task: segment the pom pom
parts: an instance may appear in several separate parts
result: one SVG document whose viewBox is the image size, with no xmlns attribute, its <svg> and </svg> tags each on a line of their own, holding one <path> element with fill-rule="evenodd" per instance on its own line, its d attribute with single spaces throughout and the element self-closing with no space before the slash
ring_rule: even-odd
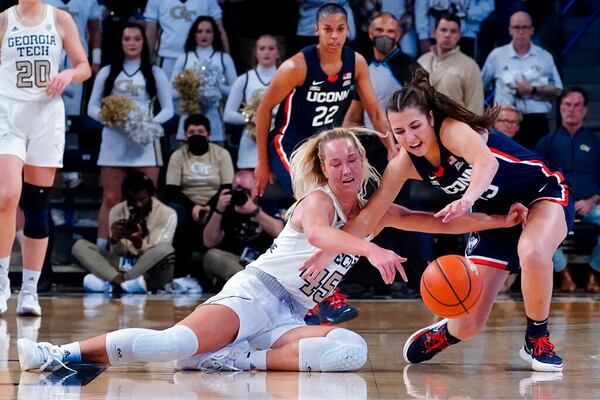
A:
<svg viewBox="0 0 600 400">
<path fill-rule="evenodd" d="M 130 99 L 124 96 L 118 95 L 111 95 L 103 98 L 100 113 L 100 118 L 104 124 L 110 127 L 121 130 L 129 113 L 135 109 L 135 103 Z"/>
<path fill-rule="evenodd" d="M 256 89 L 252 94 L 251 98 L 244 106 L 241 111 L 241 112 L 244 117 L 249 138 L 256 141 L 256 113 L 261 101 L 264 94 L 264 91 L 260 89 Z"/>
<path fill-rule="evenodd" d="M 159 124 L 153 121 L 151 113 L 145 112 L 137 108 L 136 108 L 126 118 L 124 126 L 124 130 L 129 139 L 140 146 L 144 146 L 163 136 L 164 132 L 163 127 Z"/>
<path fill-rule="evenodd" d="M 190 115 L 202 112 L 202 108 L 215 106 L 221 100 L 222 96 L 220 85 L 225 78 L 218 67 L 212 64 L 202 65 L 197 68 L 184 70 L 174 79 L 174 89 L 179 93 L 178 107 L 181 113 Z"/>
</svg>

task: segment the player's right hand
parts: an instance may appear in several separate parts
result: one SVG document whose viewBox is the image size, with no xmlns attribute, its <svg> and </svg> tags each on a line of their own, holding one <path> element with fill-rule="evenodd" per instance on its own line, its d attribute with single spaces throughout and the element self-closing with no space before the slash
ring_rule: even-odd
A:
<svg viewBox="0 0 600 400">
<path fill-rule="evenodd" d="M 398 271 L 405 282 L 408 281 L 406 274 L 402 265 L 407 259 L 398 255 L 394 252 L 380 247 L 372 243 L 371 244 L 367 259 L 372 265 L 379 270 L 383 280 L 386 284 L 391 284 L 395 281 L 396 271 Z"/>
<path fill-rule="evenodd" d="M 255 189 L 257 196 L 262 197 L 264 193 L 266 187 L 269 182 L 274 182 L 274 176 L 272 171 L 268 163 L 263 163 L 258 161 L 256 166 L 254 172 L 256 183 Z"/>
</svg>

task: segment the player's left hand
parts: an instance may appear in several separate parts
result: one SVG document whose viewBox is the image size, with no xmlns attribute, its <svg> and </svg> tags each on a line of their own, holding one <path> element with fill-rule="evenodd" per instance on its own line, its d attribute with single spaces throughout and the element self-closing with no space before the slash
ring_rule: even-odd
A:
<svg viewBox="0 0 600 400">
<path fill-rule="evenodd" d="M 65 89 L 72 81 L 74 73 L 72 69 L 67 69 L 62 71 L 53 77 L 47 87 L 45 91 L 48 97 L 56 97 L 61 95 Z"/>
<path fill-rule="evenodd" d="M 445 207 L 434 215 L 436 217 L 443 217 L 442 222 L 446 223 L 469 212 L 474 203 L 474 202 L 470 200 L 463 198 L 452 202 Z"/>
<path fill-rule="evenodd" d="M 327 266 L 331 264 L 337 255 L 337 253 L 329 251 L 323 250 L 319 250 L 306 260 L 297 270 L 302 271 L 300 276 L 309 282 L 313 282 L 317 277 Z"/>
<path fill-rule="evenodd" d="M 519 202 L 512 204 L 506 217 L 506 221 L 509 228 L 518 224 L 522 224 L 525 225 L 528 217 L 528 213 L 529 209 Z"/>
</svg>

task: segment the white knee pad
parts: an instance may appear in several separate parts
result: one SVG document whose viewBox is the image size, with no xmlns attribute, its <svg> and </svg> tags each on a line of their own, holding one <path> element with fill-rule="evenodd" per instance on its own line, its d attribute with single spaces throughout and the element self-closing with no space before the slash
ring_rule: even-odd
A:
<svg viewBox="0 0 600 400">
<path fill-rule="evenodd" d="M 324 337 L 308 338 L 299 340 L 299 371 L 321 371 L 325 372 L 342 371 L 354 371 L 359 369 L 366 363 L 368 350 L 366 341 L 358 334 L 349 330 L 341 328 L 336 328 Z"/>
<path fill-rule="evenodd" d="M 198 340 L 194 332 L 189 328 L 183 325 L 176 325 L 163 331 L 159 331 L 148 329 L 125 329 L 109 333 L 106 338 L 106 350 L 111 364 L 133 362 L 139 361 L 144 362 L 160 362 L 171 361 L 176 359 L 189 357 L 195 354 L 198 348 Z"/>
</svg>

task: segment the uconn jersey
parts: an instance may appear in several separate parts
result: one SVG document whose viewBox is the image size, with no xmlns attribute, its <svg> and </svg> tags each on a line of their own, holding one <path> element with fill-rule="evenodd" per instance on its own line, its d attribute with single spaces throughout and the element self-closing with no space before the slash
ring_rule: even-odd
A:
<svg viewBox="0 0 600 400">
<path fill-rule="evenodd" d="M 313 282 L 309 282 L 300 276 L 299 266 L 319 249 L 311 245 L 304 234 L 292 225 L 290 218 L 280 234 L 274 241 L 270 249 L 249 265 L 261 270 L 276 278 L 279 282 L 296 301 L 308 309 L 312 309 L 316 305 L 328 297 L 351 267 L 358 261 L 359 255 L 338 254 L 331 265 L 324 269 Z M 347 222 L 346 218 L 335 196 L 327 185 L 318 189 L 330 196 L 334 204 L 335 212 L 333 227 L 340 228 Z"/>
<path fill-rule="evenodd" d="M 44 91 L 53 76 L 57 74 L 61 57 L 62 47 L 62 40 L 57 30 L 55 22 L 55 9 L 50 6 L 44 6 L 44 15 L 41 22 L 35 26 L 25 26 L 20 22 L 14 6 L 6 11 L 7 21 L 6 31 L 2 40 L 0 52 L 0 95 L 9 98 L 24 101 L 36 101 L 49 99 Z"/>
<path fill-rule="evenodd" d="M 545 199 L 556 202 L 564 206 L 568 205 L 568 190 L 561 173 L 550 171 L 536 154 L 518 144 L 498 131 L 492 130 L 488 136 L 487 145 L 499 163 L 499 167 L 489 187 L 481 196 L 474 206 L 474 210 L 496 214 L 502 214 L 508 211 L 512 203 L 519 202 L 527 206 L 536 201 Z M 462 158 L 453 154 L 443 146 L 439 137 L 439 129 L 435 129 L 440 149 L 441 163 L 440 167 L 436 169 L 423 157 L 419 157 L 409 154 L 415 167 L 422 179 L 427 181 L 450 196 L 461 197 L 467 189 L 471 181 L 472 167 Z"/>
<path fill-rule="evenodd" d="M 348 47 L 344 46 L 342 54 L 342 67 L 336 76 L 328 76 L 321 68 L 316 44 L 302 49 L 307 64 L 307 75 L 304 83 L 293 90 L 283 101 L 280 105 L 275 119 L 275 125 L 269 136 L 269 141 L 272 145 L 271 149 L 289 172 L 289 157 L 298 143 L 318 132 L 342 125 L 342 121 L 350 103 L 355 80 L 355 52 Z"/>
</svg>

